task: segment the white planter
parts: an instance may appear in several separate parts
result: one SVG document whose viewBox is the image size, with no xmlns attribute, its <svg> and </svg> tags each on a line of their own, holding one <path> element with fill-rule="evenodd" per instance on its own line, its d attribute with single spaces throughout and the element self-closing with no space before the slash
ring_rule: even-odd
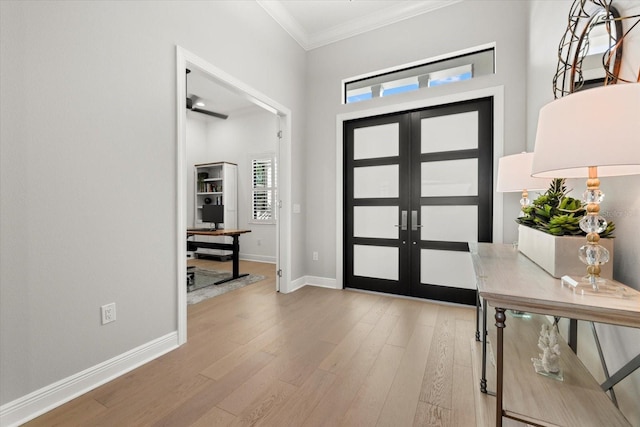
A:
<svg viewBox="0 0 640 427">
<path fill-rule="evenodd" d="M 559 278 L 565 275 L 580 276 L 586 275 L 586 266 L 578 257 L 578 249 L 587 242 L 585 236 L 554 236 L 519 224 L 519 233 L 518 250 L 554 277 Z M 600 239 L 600 245 L 606 248 L 610 254 L 609 262 L 601 266 L 601 277 L 613 279 L 613 239 Z"/>
</svg>

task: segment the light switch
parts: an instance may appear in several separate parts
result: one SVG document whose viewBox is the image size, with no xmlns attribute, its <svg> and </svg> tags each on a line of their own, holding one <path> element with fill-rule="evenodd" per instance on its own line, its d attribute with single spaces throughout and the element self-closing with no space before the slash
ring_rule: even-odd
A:
<svg viewBox="0 0 640 427">
<path fill-rule="evenodd" d="M 299 214 L 301 212 L 301 208 L 300 204 L 295 204 L 294 202 L 293 207 L 293 213 Z"/>
</svg>

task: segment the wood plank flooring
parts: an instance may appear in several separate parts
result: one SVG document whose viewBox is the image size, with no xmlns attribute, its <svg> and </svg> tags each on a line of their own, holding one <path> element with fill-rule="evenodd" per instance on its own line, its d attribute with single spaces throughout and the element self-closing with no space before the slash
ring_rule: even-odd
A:
<svg viewBox="0 0 640 427">
<path fill-rule="evenodd" d="M 265 280 L 188 307 L 188 344 L 25 424 L 29 426 L 392 426 L 476 426 L 476 421 L 470 340 L 475 334 L 475 312 L 473 308 L 345 290 L 333 290 L 308 286 L 289 294 L 275 293 L 275 267 L 269 264 L 241 262 L 241 271 L 265 275 Z M 231 270 L 231 264 L 197 259 L 189 264 Z"/>
</svg>

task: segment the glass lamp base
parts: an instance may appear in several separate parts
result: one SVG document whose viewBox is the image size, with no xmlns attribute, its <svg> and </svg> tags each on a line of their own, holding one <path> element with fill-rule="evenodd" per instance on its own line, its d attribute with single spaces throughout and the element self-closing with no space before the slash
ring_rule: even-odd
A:
<svg viewBox="0 0 640 427">
<path fill-rule="evenodd" d="M 563 381 L 563 373 L 561 368 L 558 372 L 549 372 L 544 369 L 542 360 L 538 358 L 531 358 L 535 371 L 539 374 L 559 381 Z"/>
<path fill-rule="evenodd" d="M 571 289 L 574 293 L 584 295 L 609 295 L 621 297 L 625 297 L 627 294 L 627 290 L 622 286 L 618 285 L 611 281 L 604 278 L 587 276 L 580 277 L 572 276 L 563 276 L 561 279 L 562 286 Z"/>
</svg>

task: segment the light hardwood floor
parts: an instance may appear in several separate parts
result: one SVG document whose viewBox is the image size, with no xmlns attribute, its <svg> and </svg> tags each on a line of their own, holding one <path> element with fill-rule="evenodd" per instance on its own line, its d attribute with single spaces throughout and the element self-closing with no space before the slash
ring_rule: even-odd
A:
<svg viewBox="0 0 640 427">
<path fill-rule="evenodd" d="M 470 342 L 475 330 L 475 312 L 472 308 L 345 290 L 333 290 L 308 286 L 289 294 L 275 293 L 275 270 L 273 265 L 242 261 L 241 271 L 266 275 L 265 280 L 188 307 L 188 343 L 187 344 L 30 422 L 26 426 L 225 426 L 229 425 L 300 426 L 476 426 Z M 231 264 L 197 260 L 196 263 L 229 269 Z"/>
</svg>

